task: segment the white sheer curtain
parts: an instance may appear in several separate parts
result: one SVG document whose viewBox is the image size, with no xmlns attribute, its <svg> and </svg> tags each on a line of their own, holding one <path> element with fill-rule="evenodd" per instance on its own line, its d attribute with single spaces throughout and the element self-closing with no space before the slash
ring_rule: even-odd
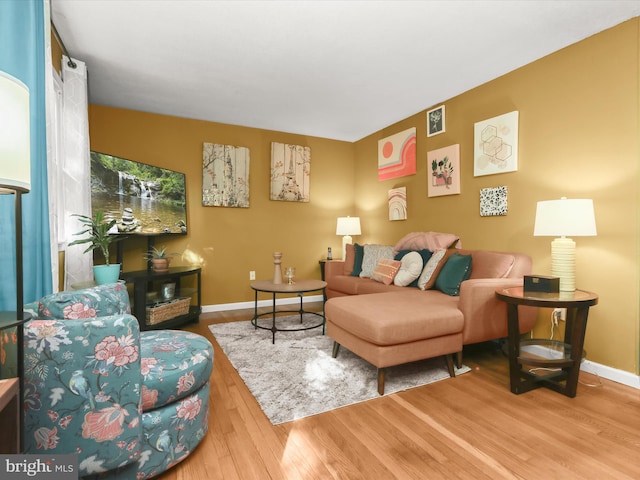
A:
<svg viewBox="0 0 640 480">
<path fill-rule="evenodd" d="M 91 215 L 90 184 L 90 152 L 88 120 L 87 71 L 84 62 L 73 59 L 74 67 L 69 65 L 69 58 L 63 56 L 61 68 L 61 76 L 53 69 L 51 59 L 49 0 L 45 0 L 46 76 L 48 181 L 50 209 L 50 224 L 53 292 L 70 288 L 73 284 L 92 280 L 92 254 L 83 254 L 85 246 L 68 247 L 67 244 L 76 238 L 72 235 L 80 230 L 81 226 L 73 214 Z M 59 285 L 59 271 L 58 252 L 65 250 L 65 278 L 63 286 Z"/>
<path fill-rule="evenodd" d="M 69 242 L 74 239 L 73 234 L 80 230 L 81 225 L 73 214 L 91 215 L 90 145 L 89 140 L 88 115 L 87 72 L 85 63 L 73 58 L 75 68 L 71 67 L 67 57 L 63 55 L 62 68 L 63 89 L 62 100 L 62 118 L 63 156 L 61 174 L 61 183 L 63 187 L 62 214 L 65 241 Z M 93 258 L 91 254 L 82 254 L 87 245 L 66 247 L 65 260 L 65 290 L 75 283 L 89 281 L 93 279 L 92 271 Z"/>
<path fill-rule="evenodd" d="M 55 207 L 58 203 L 58 190 L 60 183 L 58 177 L 58 163 L 60 156 L 58 152 L 59 146 L 59 140 L 58 115 L 61 109 L 61 80 L 52 66 L 50 4 L 49 0 L 45 0 L 44 5 L 45 71 L 46 124 L 48 189 L 50 207 L 49 212 L 52 287 L 53 292 L 57 292 L 59 288 L 58 233 L 58 213 Z"/>
</svg>

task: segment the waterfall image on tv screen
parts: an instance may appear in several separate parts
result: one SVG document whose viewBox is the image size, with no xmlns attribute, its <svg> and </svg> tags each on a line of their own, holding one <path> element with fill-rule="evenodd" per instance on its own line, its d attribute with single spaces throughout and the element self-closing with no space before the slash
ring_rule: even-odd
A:
<svg viewBox="0 0 640 480">
<path fill-rule="evenodd" d="M 185 174 L 97 152 L 91 151 L 91 198 L 93 216 L 99 209 L 103 212 L 106 219 L 116 219 L 117 223 L 112 233 L 140 235 L 187 234 L 186 199 L 186 181 Z"/>
</svg>

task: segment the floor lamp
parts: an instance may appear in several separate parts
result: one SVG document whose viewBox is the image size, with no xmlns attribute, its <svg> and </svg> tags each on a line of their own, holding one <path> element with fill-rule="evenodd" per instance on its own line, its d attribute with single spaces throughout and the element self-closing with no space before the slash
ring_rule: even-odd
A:
<svg viewBox="0 0 640 480">
<path fill-rule="evenodd" d="M 5 73 L 0 70 L 0 194 L 10 194 L 14 195 L 15 209 L 16 283 L 16 312 L 3 312 L 3 317 L 10 326 L 12 322 L 11 315 L 15 314 L 14 318 L 17 329 L 17 364 L 18 376 L 21 383 L 23 376 L 23 329 L 22 324 L 25 320 L 23 309 L 23 265 L 22 242 L 22 195 L 30 191 L 30 119 L 29 90 L 21 81 Z M 23 413 L 23 387 L 19 384 L 19 411 L 20 451 L 22 451 Z"/>
</svg>

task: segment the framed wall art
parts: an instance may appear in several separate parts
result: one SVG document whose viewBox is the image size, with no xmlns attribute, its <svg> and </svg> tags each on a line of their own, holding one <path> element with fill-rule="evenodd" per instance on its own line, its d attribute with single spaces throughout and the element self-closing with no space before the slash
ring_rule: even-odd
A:
<svg viewBox="0 0 640 480">
<path fill-rule="evenodd" d="M 240 207 L 249 208 L 249 185 L 250 153 L 248 148 L 209 143 L 203 143 L 203 173 L 202 196 L 202 206 Z"/>
<path fill-rule="evenodd" d="M 428 196 L 432 197 L 445 195 L 460 194 L 461 190 L 460 185 L 460 145 L 456 144 L 450 146 L 428 152 L 427 154 L 428 190 Z"/>
<path fill-rule="evenodd" d="M 508 207 L 508 186 L 501 186 L 499 187 L 480 189 L 480 216 L 502 216 L 507 215 Z"/>
<path fill-rule="evenodd" d="M 310 197 L 309 187 L 311 152 L 310 147 L 301 146 L 272 142 L 271 157 L 271 182 L 270 199 L 274 200 L 300 202 L 310 202 Z"/>
<path fill-rule="evenodd" d="M 399 188 L 390 189 L 388 192 L 389 218 L 390 221 L 403 220 L 407 220 L 407 210 L 406 187 L 397 187 Z"/>
<path fill-rule="evenodd" d="M 517 171 L 518 167 L 518 111 L 514 111 L 479 122 L 474 124 L 474 176 L 479 176 Z"/>
<path fill-rule="evenodd" d="M 380 181 L 415 174 L 416 172 L 416 128 L 414 127 L 385 138 L 378 142 L 378 180 Z"/>
<path fill-rule="evenodd" d="M 442 105 L 431 110 L 427 111 L 427 136 L 430 137 L 445 132 L 445 105 Z"/>
</svg>

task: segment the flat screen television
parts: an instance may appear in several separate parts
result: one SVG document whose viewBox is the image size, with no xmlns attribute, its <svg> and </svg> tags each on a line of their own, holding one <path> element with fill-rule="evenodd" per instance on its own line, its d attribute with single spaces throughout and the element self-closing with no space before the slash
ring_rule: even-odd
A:
<svg viewBox="0 0 640 480">
<path fill-rule="evenodd" d="M 93 216 L 100 209 L 106 219 L 116 219 L 116 224 L 110 233 L 119 234 L 149 236 L 187 233 L 186 186 L 186 175 L 182 173 L 98 152 L 91 151 L 91 200 Z"/>
</svg>

